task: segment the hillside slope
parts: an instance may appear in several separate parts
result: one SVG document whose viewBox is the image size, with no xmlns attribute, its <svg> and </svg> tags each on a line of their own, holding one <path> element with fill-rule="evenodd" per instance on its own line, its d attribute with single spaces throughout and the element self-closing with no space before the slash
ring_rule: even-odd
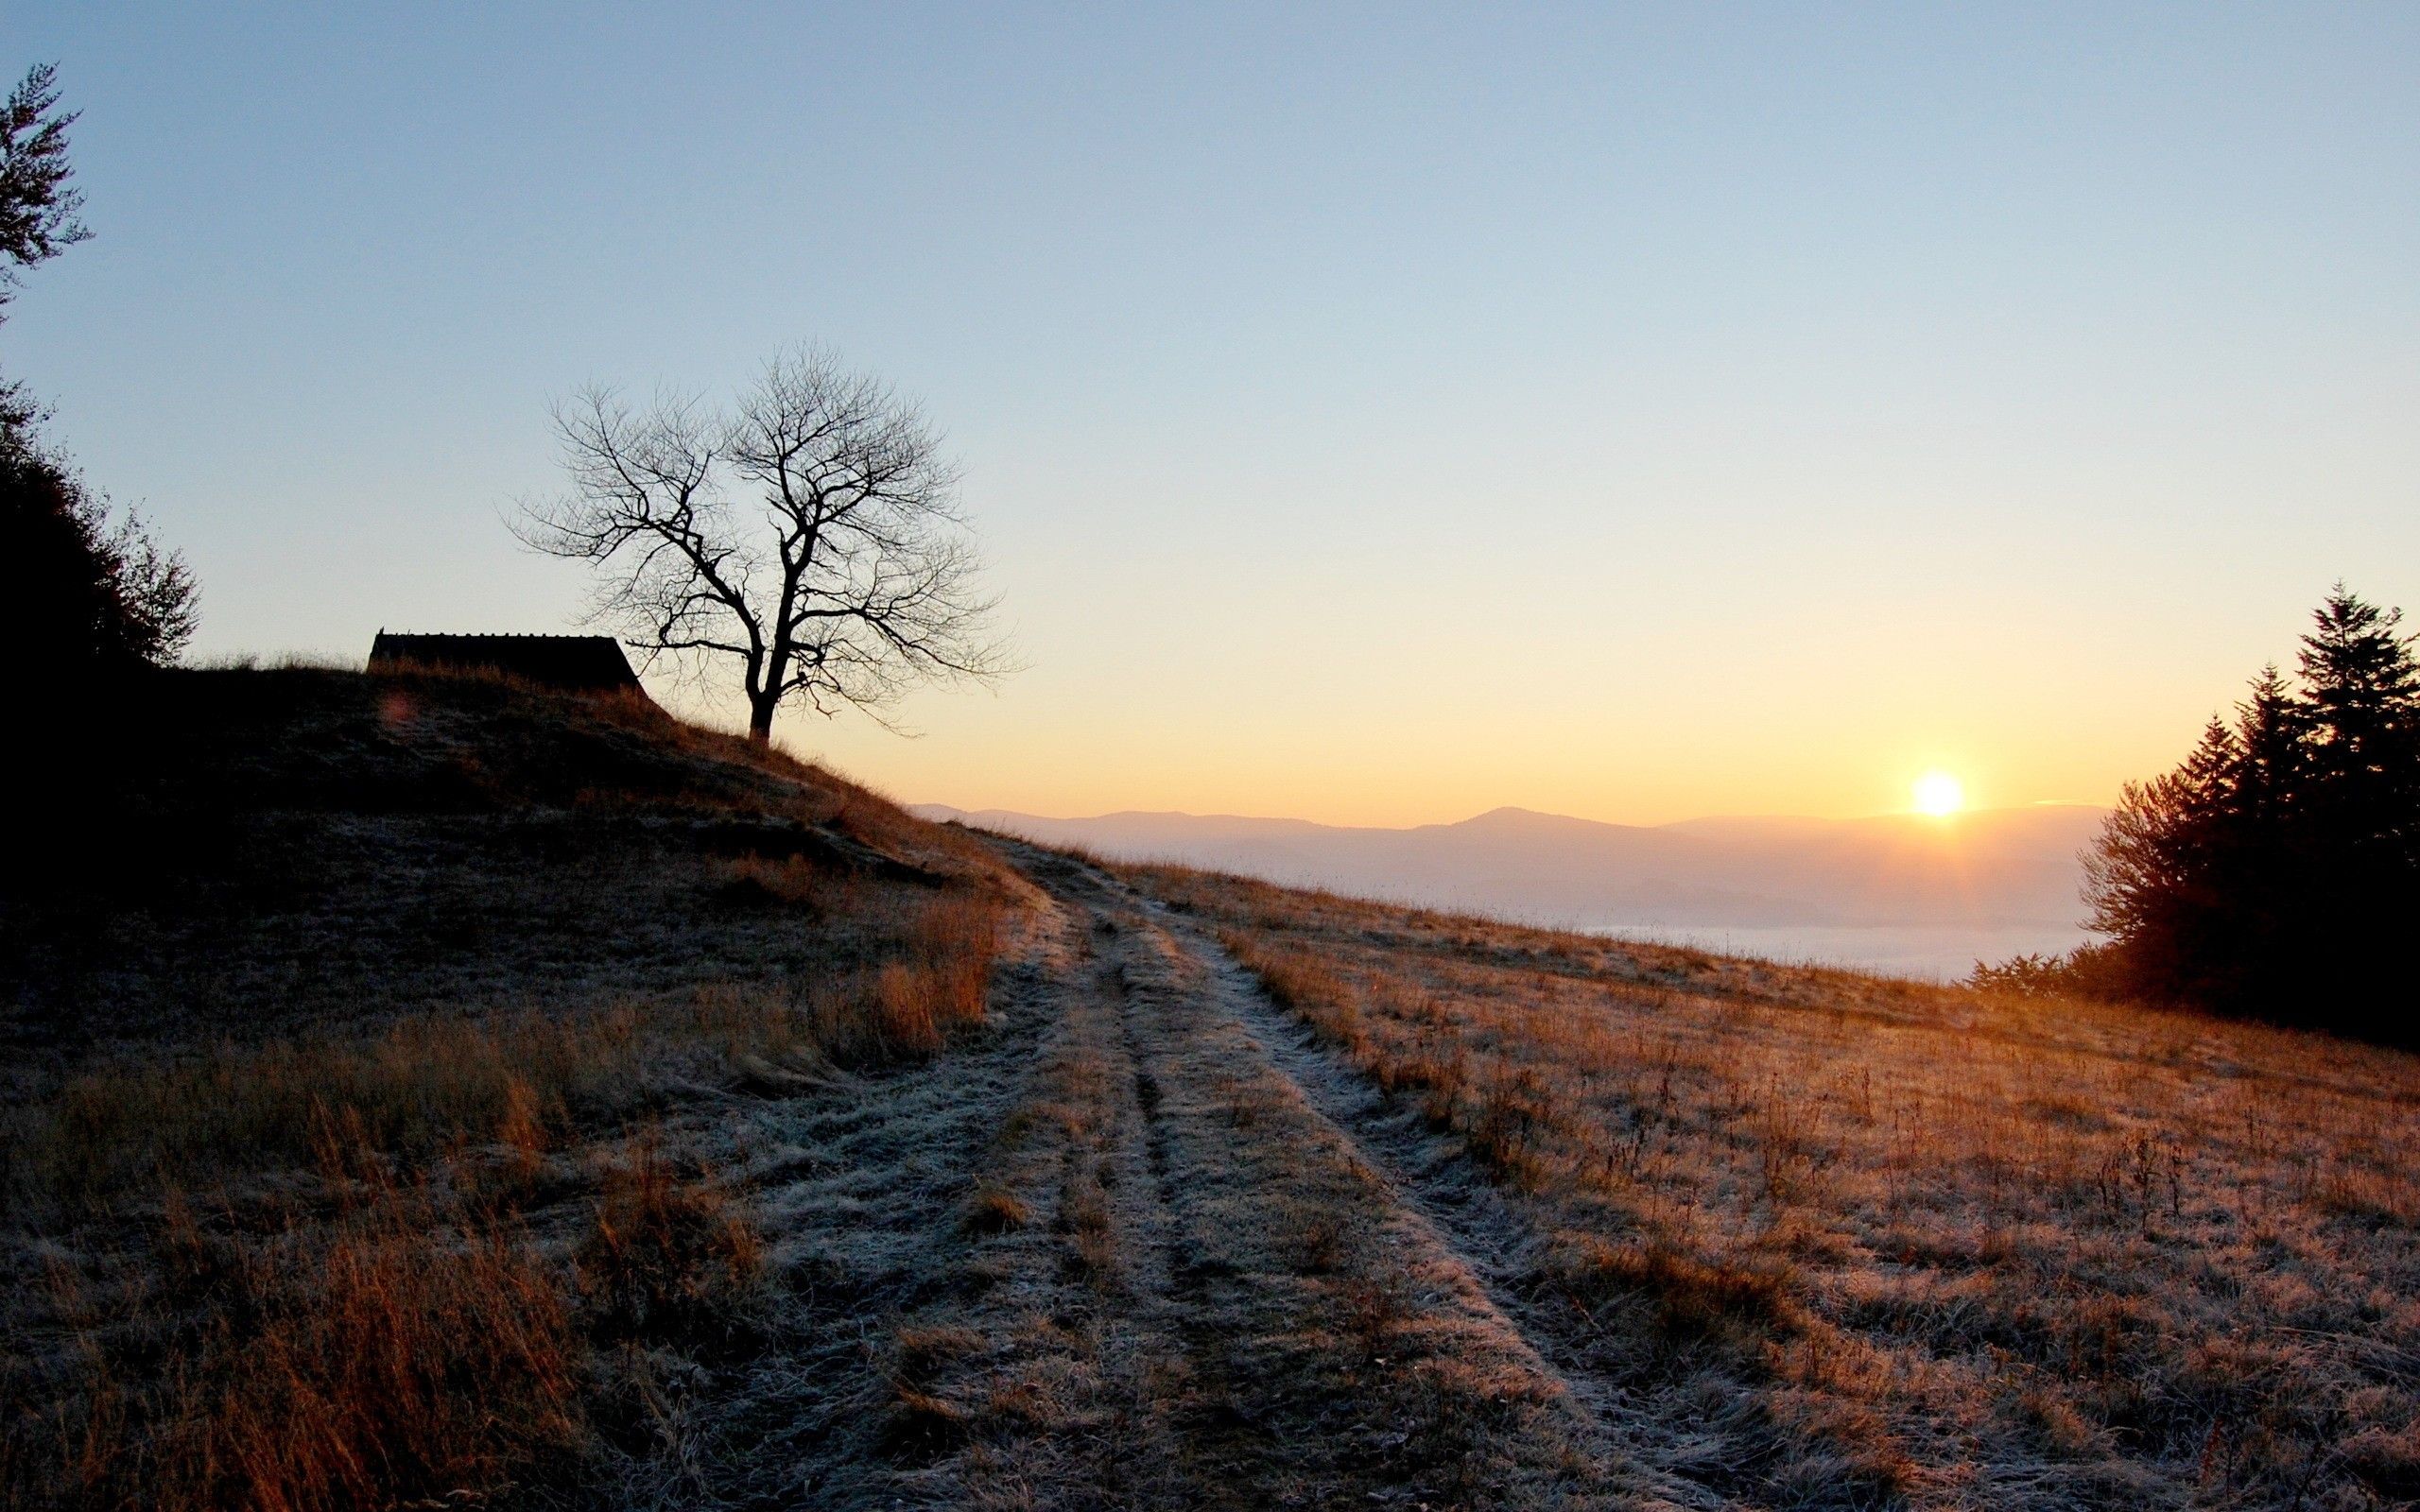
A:
<svg viewBox="0 0 2420 1512">
<path fill-rule="evenodd" d="M 1123 1508 L 2390 1508 L 2420 1494 L 2420 1058 L 2317 1038 L 2104 1006 L 2013 999 L 1533 929 L 1169 868 L 1124 867 L 911 818 L 835 777 L 630 705 L 575 703 L 493 682 L 278 672 L 197 676 L 163 691 L 182 738 L 128 751 L 107 833 L 86 805 L 40 881 L 11 896 L 13 1078 L 0 1110 L 0 1263 L 27 1280 L 0 1304 L 0 1506 Z"/>
<path fill-rule="evenodd" d="M 0 893 L 8 1077 L 0 1083 L 0 1266 L 27 1280 L 0 1303 L 0 1507 L 329 1509 L 405 1503 L 682 1504 L 762 1360 L 799 1366 L 913 1279 L 895 1237 L 856 1216 L 873 1192 L 963 1184 L 983 1102 L 959 1093 L 1014 1045 L 949 1064 L 985 1022 L 994 954 L 1030 934 L 1039 896 L 986 849 L 817 768 L 674 720 L 643 700 L 588 701 L 474 678 L 295 669 L 168 674 L 142 686 L 141 729 L 60 731 L 56 772 Z M 869 1364 L 845 1346 L 822 1372 L 847 1401 L 869 1389 Z"/>
<path fill-rule="evenodd" d="M 141 731 L 86 759 L 107 765 L 63 824 L 26 815 L 33 853 L 0 886 L 0 1043 L 31 1051 L 198 1033 L 258 1035 L 303 1024 L 362 1023 L 411 1010 L 544 1007 L 718 982 L 765 982 L 799 973 L 848 943 L 733 886 L 732 863 L 743 857 L 823 868 L 837 881 L 1008 884 L 989 852 L 825 771 L 674 720 L 647 701 L 570 698 L 490 679 L 300 669 L 163 673 L 146 687 Z"/>
</svg>

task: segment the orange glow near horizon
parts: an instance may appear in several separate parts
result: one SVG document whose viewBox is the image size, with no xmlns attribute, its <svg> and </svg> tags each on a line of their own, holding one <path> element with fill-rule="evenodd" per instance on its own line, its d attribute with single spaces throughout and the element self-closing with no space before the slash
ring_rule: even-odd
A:
<svg viewBox="0 0 2420 1512">
<path fill-rule="evenodd" d="M 1919 777 L 1912 785 L 1912 808 L 1917 813 L 1935 817 L 1945 817 L 1961 811 L 1965 807 L 1964 786 L 1957 777 L 1940 770 L 1930 770 Z"/>
<path fill-rule="evenodd" d="M 2051 743 L 2019 726 L 2054 728 L 2037 707 L 1979 711 L 1951 735 L 1886 707 L 1786 708 L 1778 715 L 1747 700 L 1689 707 L 1685 714 L 1629 715 L 1628 708 L 1674 708 L 1649 696 L 1564 712 L 1547 706 L 1397 711 L 1337 689 L 1330 709 L 1308 697 L 1253 699 L 1244 689 L 1184 696 L 1126 683 L 1119 699 L 1095 701 L 1079 689 L 1030 700 L 1022 687 L 993 696 L 925 698 L 912 714 L 923 738 L 903 740 L 852 720 L 785 719 L 780 734 L 793 747 L 902 800 L 1070 817 L 1136 810 L 1294 818 L 1333 825 L 1397 827 L 1454 823 L 1505 805 L 1615 824 L 1653 825 L 1717 816 L 1794 816 L 1839 820 L 1930 811 L 1936 816 L 2053 801 L 2105 805 L 2124 779 L 2163 769 L 2176 758 L 2152 720 L 2093 742 Z M 1958 798 L 1920 802 L 1911 784 L 1935 771 L 1954 778 Z M 2169 723 L 2189 724 L 2189 707 Z"/>
<path fill-rule="evenodd" d="M 780 349 L 819 342 L 921 407 L 942 440 L 1012 677 L 918 688 L 876 719 L 790 706 L 775 726 L 786 745 L 899 799 L 1067 816 L 1160 810 L 1392 827 L 1454 823 L 1503 806 L 1636 827 L 1726 816 L 1899 820 L 1931 845 L 1980 830 L 1980 816 L 2062 800 L 2099 805 L 2176 765 L 2267 662 L 2288 663 L 2330 584 L 2420 613 L 2420 281 L 2409 276 L 2420 213 L 2409 191 L 2420 7 L 2213 8 L 2206 26 L 2083 7 L 2052 23 L 1979 7 L 1910 26 L 1785 7 L 1749 27 L 1715 7 L 1573 7 L 1510 25 L 1490 11 L 1369 26 L 1149 6 L 1011 28 L 936 24 L 922 7 L 822 8 L 805 19 L 687 26 L 653 13 L 583 28 L 579 67 L 526 68 L 511 91 L 436 78 L 444 123 L 481 147 L 440 173 L 393 148 L 432 113 L 384 69 L 386 22 L 259 28 L 89 21 L 101 8 L 38 4 L 7 11 L 24 57 L 62 59 L 99 243 L 56 261 L 8 312 L 9 366 L 58 405 L 54 438 L 189 558 L 207 596 L 191 659 L 362 658 L 381 625 L 480 634 L 626 629 L 594 564 L 518 549 L 507 521 L 567 485 L 547 406 L 591 382 L 728 404 Z M 785 79 L 787 58 L 845 37 L 870 65 L 832 81 L 851 109 L 700 112 L 676 153 L 614 98 L 653 78 L 672 36 L 735 79 Z M 264 57 L 314 88 L 256 91 L 241 112 L 188 109 L 191 81 Z M 734 662 L 693 685 L 661 662 L 647 686 L 681 713 L 744 725 Z M 479 58 L 550 29 L 452 8 L 415 28 Z M 629 218 L 650 194 L 786 229 L 735 247 L 715 215 Z M 1923 817 L 1910 784 L 1935 770 L 1963 785 L 1957 816 Z M 244 214 L 205 214 L 193 184 L 244 183 Z M 262 154 L 263 136 L 329 132 L 327 150 Z M 729 512 L 743 551 L 771 548 L 745 504 Z"/>
<path fill-rule="evenodd" d="M 1526 612 L 1441 627 L 1409 617 L 1401 600 L 1452 596 L 1441 567 L 1401 582 L 1302 584 L 1298 594 L 1245 614 L 1155 556 L 1145 568 L 1088 573 L 1048 593 L 1003 585 L 1030 608 L 1018 631 L 1027 669 L 992 693 L 923 692 L 899 713 L 921 738 L 902 740 L 865 719 L 785 715 L 779 732 L 844 772 L 907 800 L 1075 817 L 1126 810 L 1301 818 L 1329 824 L 1397 827 L 1456 822 L 1504 805 L 1629 826 L 1723 816 L 1798 816 L 1835 820 L 1910 813 L 1912 780 L 1935 770 L 1957 776 L 1966 812 L 2063 799 L 2107 804 L 2124 782 L 2166 770 L 2273 644 L 2290 644 L 2301 610 L 2279 606 L 2268 639 L 2190 648 L 2209 665 L 2163 666 L 2154 679 L 2136 662 L 2082 655 L 2077 622 L 1979 594 L 1911 639 L 1905 615 L 1841 615 L 1829 600 L 1761 599 L 1755 631 L 1668 613 L 1604 622 L 1606 599 L 1561 557 L 1504 564 L 1505 582 L 1520 581 Z M 2084 619 L 2092 634 L 2161 647 L 2163 630 Z M 1239 563 L 1212 580 L 1250 576 Z"/>
</svg>

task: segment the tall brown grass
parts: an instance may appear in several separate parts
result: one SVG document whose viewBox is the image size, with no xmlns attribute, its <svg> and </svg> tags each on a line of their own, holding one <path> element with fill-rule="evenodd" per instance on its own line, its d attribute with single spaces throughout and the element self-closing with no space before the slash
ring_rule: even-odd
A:
<svg viewBox="0 0 2420 1512">
<path fill-rule="evenodd" d="M 996 954 L 998 905 L 987 893 L 949 889 L 908 911 L 881 965 L 828 977 L 790 992 L 708 985 L 676 999 L 621 1004 L 582 1015 L 524 1013 L 409 1017 L 367 1039 L 326 1031 L 269 1045 L 217 1045 L 180 1057 L 112 1059 L 78 1071 L 52 1093 L 0 1111 L 0 1192 L 83 1204 L 164 1178 L 182 1183 L 308 1158 L 320 1120 L 332 1113 L 357 1126 L 363 1148 L 389 1154 L 424 1154 L 457 1139 L 496 1136 L 526 1150 L 543 1144 L 550 1129 L 628 1116 L 667 1074 L 729 1078 L 752 1061 L 802 1069 L 919 1058 L 938 1052 L 946 1034 L 980 1022 Z"/>
<path fill-rule="evenodd" d="M 741 1343 L 766 1249 L 744 1207 L 709 1170 L 687 1168 L 642 1121 L 668 1098 L 777 1073 L 796 1080 L 925 1058 L 983 1017 L 997 948 L 998 906 L 989 893 L 900 888 L 904 905 L 861 928 L 873 959 L 789 991 L 722 987 L 579 1015 L 422 1016 L 360 1038 L 328 1032 L 280 1044 L 209 1047 L 175 1060 L 114 1059 L 86 1066 L 48 1092 L 0 1111 L 0 1212 L 60 1259 L 40 1297 L 17 1298 L 9 1322 L 45 1346 L 0 1359 L 0 1506 L 219 1506 L 283 1512 L 484 1500 L 516 1483 L 563 1484 L 593 1447 L 589 1400 L 613 1373 L 604 1347 L 673 1339 L 710 1351 Z M 636 1125 L 639 1134 L 601 1163 L 584 1152 Z"/>
<path fill-rule="evenodd" d="M 820 1050 L 842 1066 L 861 1066 L 930 1057 L 942 1050 L 949 1035 L 982 1022 L 998 947 L 999 905 L 988 895 L 969 891 L 945 894 L 925 905 L 903 935 L 901 954 L 866 972 L 833 984 L 814 996 L 810 1015 Z"/>
<path fill-rule="evenodd" d="M 53 1279 L 58 1320 L 88 1331 L 69 1381 L 53 1383 L 50 1400 L 22 1400 L 26 1412 L 0 1440 L 0 1492 L 12 1505 L 224 1507 L 264 1512 L 320 1512 L 490 1491 L 579 1450 L 582 1345 L 561 1274 L 502 1216 L 467 1210 L 432 1186 L 347 1178 L 332 1184 L 333 1218 L 288 1211 L 265 1234 L 199 1223 L 188 1207 L 174 1203 L 155 1241 L 159 1281 L 130 1314 L 106 1320 L 62 1274 Z"/>
<path fill-rule="evenodd" d="M 653 1131 L 640 1136 L 607 1174 L 589 1233 L 576 1254 L 579 1283 L 593 1332 L 613 1339 L 666 1335 L 694 1330 L 735 1315 L 766 1265 L 766 1244 L 749 1218 L 715 1182 L 681 1176 Z"/>
<path fill-rule="evenodd" d="M 1571 1309 L 1580 1340 L 1629 1339 L 1604 1365 L 1672 1443 L 1705 1444 L 1704 1403 L 1723 1401 L 1730 1495 L 1806 1504 L 2382 1506 L 2420 1496 L 2420 1106 L 2411 1057 L 2305 1035 L 2102 1005 L 1939 989 L 1459 919 L 1167 868 L 1139 868 L 1143 885 L 1209 922 L 1276 999 L 1380 1089 L 1411 1107 L 1498 1184 L 1538 1234 L 1529 1288 Z"/>
</svg>

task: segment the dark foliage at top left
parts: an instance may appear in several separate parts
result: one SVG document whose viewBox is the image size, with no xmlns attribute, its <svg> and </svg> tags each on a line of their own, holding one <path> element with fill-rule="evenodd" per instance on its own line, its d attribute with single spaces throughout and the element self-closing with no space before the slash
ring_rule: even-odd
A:
<svg viewBox="0 0 2420 1512">
<path fill-rule="evenodd" d="M 113 522 L 112 505 L 40 431 L 45 412 L 20 383 L 0 380 L 0 594 L 19 627 L 20 663 L 71 690 L 89 688 L 92 675 L 173 662 L 189 639 L 198 620 L 198 585 L 181 555 L 159 548 L 131 511 Z M 67 130 L 77 114 L 60 110 L 54 66 L 34 66 L 0 106 L 0 308 L 11 301 L 26 269 L 41 265 L 91 234 L 78 217 L 82 197 L 71 185 Z"/>
</svg>

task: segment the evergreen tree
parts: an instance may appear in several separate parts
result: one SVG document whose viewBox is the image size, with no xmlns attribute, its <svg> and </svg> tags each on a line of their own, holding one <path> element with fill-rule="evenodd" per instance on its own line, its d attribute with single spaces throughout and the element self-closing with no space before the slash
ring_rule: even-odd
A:
<svg viewBox="0 0 2420 1512">
<path fill-rule="evenodd" d="M 2308 720 L 2305 709 L 2276 664 L 2272 662 L 2252 683 L 2249 697 L 2237 705 L 2238 765 L 2235 769 L 2234 811 L 2244 823 L 2260 830 L 2282 830 L 2308 780 L 2307 743 Z"/>
<path fill-rule="evenodd" d="M 2405 938 L 2420 910 L 2420 666 L 2397 611 L 2368 605 L 2339 585 L 2321 608 L 2298 656 L 2299 694 L 2273 663 L 2254 682 L 2232 725 L 2214 718 L 2184 765 L 2148 783 L 2130 783 L 2085 862 L 2089 925 L 2113 938 L 2091 954 L 2095 988 L 2127 994 L 2420 1043 L 2420 1020 L 2409 1006 Z"/>
<path fill-rule="evenodd" d="M 2290 985 L 2281 974 L 2303 904 L 2295 882 L 2306 868 L 2295 819 L 2308 780 L 2308 713 L 2273 662 L 2254 680 L 2247 697 L 2236 706 L 2236 755 L 2208 886 L 2218 901 L 2220 921 L 2207 949 L 2208 969 L 2200 977 L 2199 999 L 2227 1011 L 2253 1012 Z"/>
<path fill-rule="evenodd" d="M 2420 906 L 2420 663 L 2414 660 L 2411 637 L 2400 630 L 2400 611 L 2370 605 L 2338 586 L 2316 614 L 2314 630 L 2303 638 L 2299 667 L 2306 689 L 2308 785 L 2297 826 L 2306 854 L 2298 883 L 2307 919 L 2300 934 L 2308 990 L 2338 1000 L 2332 1011 L 2364 1032 L 2411 1038 L 2411 1008 L 2404 1005 L 2400 1030 L 2389 1022 L 2389 1003 L 2408 1003 L 2409 991 L 2393 986 L 2409 963 L 2399 959 Z"/>
<path fill-rule="evenodd" d="M 2309 725 L 2310 802 L 2314 820 L 2334 838 L 2410 863 L 2420 836 L 2420 663 L 2414 661 L 2411 637 L 2400 632 L 2401 611 L 2366 604 L 2339 585 L 2314 616 L 2316 628 L 2303 638 L 2299 667 L 2305 684 Z"/>
<path fill-rule="evenodd" d="M 196 627 L 198 589 L 181 556 L 160 549 L 130 512 L 112 526 L 108 500 L 91 490 L 65 460 L 44 447 L 28 426 L 0 428 L 0 538 L 10 544 L 0 556 L 0 600 L 9 604 L 20 633 L 18 647 L 22 674 L 47 696 L 83 696 L 94 675 L 173 662 Z"/>
<path fill-rule="evenodd" d="M 77 217 L 82 196 L 71 187 L 67 129 L 77 118 L 73 112 L 59 112 L 55 65 L 36 65 L 0 104 L 0 322 L 26 269 L 46 261 L 91 234 Z M 21 383 L 0 377 L 0 442 L 29 441 L 40 417 L 40 404 Z"/>
</svg>

